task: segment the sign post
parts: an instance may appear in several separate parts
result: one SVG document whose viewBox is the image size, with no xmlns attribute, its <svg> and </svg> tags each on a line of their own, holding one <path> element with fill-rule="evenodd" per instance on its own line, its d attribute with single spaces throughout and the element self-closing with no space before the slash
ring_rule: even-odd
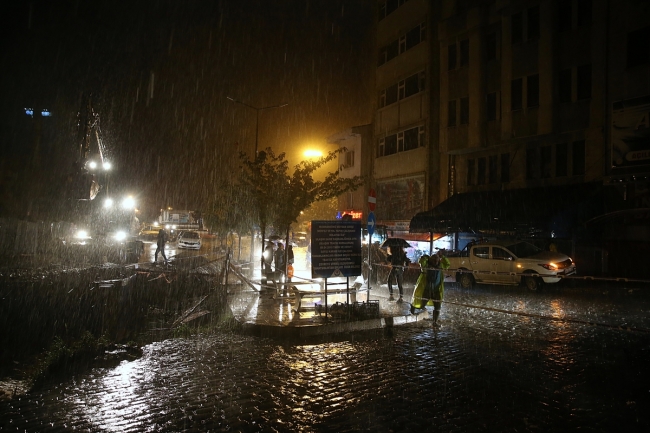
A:
<svg viewBox="0 0 650 433">
<path fill-rule="evenodd" d="M 369 237 L 368 242 L 368 267 L 367 300 L 369 303 L 370 299 L 371 280 L 372 274 L 372 242 L 371 242 L 375 227 L 376 223 L 374 212 L 376 205 L 376 191 L 370 187 L 368 195 L 368 207 L 369 211 L 367 224 L 367 228 Z"/>
<path fill-rule="evenodd" d="M 369 211 L 374 211 L 376 206 L 376 194 L 375 190 L 371 188 L 372 189 L 369 189 L 368 201 L 368 205 Z"/>
<path fill-rule="evenodd" d="M 326 319 L 328 312 L 327 295 L 328 278 L 358 276 L 362 274 L 361 221 L 312 221 L 312 278 L 325 278 L 325 307 Z M 349 285 L 347 291 L 349 300 Z"/>
<path fill-rule="evenodd" d="M 372 265 L 371 261 L 372 257 L 371 254 L 372 242 L 372 237 L 374 233 L 374 229 L 376 224 L 376 220 L 373 212 L 371 211 L 368 215 L 367 225 L 368 237 L 368 271 L 367 294 L 367 300 L 369 303 L 370 297 L 371 282 L 372 270 Z M 374 208 L 374 204 L 372 207 Z M 370 208 L 370 201 L 369 206 Z"/>
</svg>

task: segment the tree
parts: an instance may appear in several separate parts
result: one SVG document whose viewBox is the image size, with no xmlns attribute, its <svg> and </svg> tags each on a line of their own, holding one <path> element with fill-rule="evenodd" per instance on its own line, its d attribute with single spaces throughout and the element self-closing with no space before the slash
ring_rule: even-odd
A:
<svg viewBox="0 0 650 433">
<path fill-rule="evenodd" d="M 292 174 L 288 173 L 288 163 L 283 152 L 276 156 L 270 147 L 260 152 L 254 160 L 250 160 L 246 154 L 240 154 L 243 166 L 241 174 L 241 184 L 246 186 L 249 190 L 252 208 L 259 223 L 263 240 L 270 224 L 280 233 L 284 233 L 288 244 L 291 225 L 296 222 L 302 211 L 308 208 L 314 202 L 330 199 L 348 191 L 354 190 L 363 184 L 363 178 L 358 176 L 351 178 L 341 178 L 338 171 L 328 173 L 324 180 L 320 181 L 314 180 L 313 175 L 315 171 L 335 158 L 344 148 L 332 151 L 320 158 L 312 161 L 303 161 L 296 165 Z"/>
</svg>

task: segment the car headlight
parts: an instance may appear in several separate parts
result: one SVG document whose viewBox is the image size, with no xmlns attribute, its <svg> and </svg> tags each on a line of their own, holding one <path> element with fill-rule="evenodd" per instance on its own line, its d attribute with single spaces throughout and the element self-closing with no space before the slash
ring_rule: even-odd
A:
<svg viewBox="0 0 650 433">
<path fill-rule="evenodd" d="M 124 241 L 122 240 L 126 239 L 127 235 L 125 231 L 119 230 L 121 231 L 117 231 L 113 236 L 113 238 L 117 241 Z"/>
<path fill-rule="evenodd" d="M 88 233 L 86 230 L 78 230 L 75 234 L 75 238 L 78 239 L 87 239 L 89 238 Z"/>
<path fill-rule="evenodd" d="M 555 271 L 558 270 L 558 266 L 554 263 L 543 263 L 545 264 L 540 264 L 540 266 L 546 269 L 551 271 Z"/>
</svg>

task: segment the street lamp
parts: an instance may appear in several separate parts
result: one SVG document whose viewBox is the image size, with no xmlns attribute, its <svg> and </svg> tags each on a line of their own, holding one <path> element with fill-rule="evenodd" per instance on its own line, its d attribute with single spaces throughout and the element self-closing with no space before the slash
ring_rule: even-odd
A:
<svg viewBox="0 0 650 433">
<path fill-rule="evenodd" d="M 255 157 L 257 157 L 258 150 L 259 122 L 259 111 L 264 110 L 275 108 L 280 108 L 284 107 L 288 105 L 288 103 L 285 103 L 277 105 L 262 107 L 256 107 L 238 100 L 236 100 L 228 96 L 227 99 L 233 102 L 241 104 L 256 111 L 256 127 L 255 150 Z"/>
</svg>

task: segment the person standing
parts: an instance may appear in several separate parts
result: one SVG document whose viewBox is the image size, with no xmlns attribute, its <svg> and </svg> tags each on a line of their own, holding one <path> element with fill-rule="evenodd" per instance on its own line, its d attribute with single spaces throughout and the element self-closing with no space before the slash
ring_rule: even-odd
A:
<svg viewBox="0 0 650 433">
<path fill-rule="evenodd" d="M 407 264 L 408 260 L 402 246 L 393 245 L 389 247 L 389 253 L 387 259 L 391 265 L 391 269 L 388 276 L 389 301 L 394 301 L 393 292 L 393 279 L 396 281 L 399 292 L 399 299 L 396 301 L 399 303 L 403 302 L 403 278 L 404 268 Z"/>
<path fill-rule="evenodd" d="M 274 259 L 275 273 L 279 272 L 283 274 L 286 272 L 285 266 L 285 252 L 284 245 L 279 241 L 277 250 L 275 252 Z"/>
<path fill-rule="evenodd" d="M 432 314 L 433 326 L 437 326 L 443 300 L 444 296 L 444 270 L 449 269 L 450 263 L 448 259 L 444 254 L 444 250 L 440 249 L 433 255 L 429 258 L 426 270 L 426 287 L 419 305 L 423 310 L 431 298 L 433 302 L 434 309 Z M 414 314 L 417 307 L 414 305 L 411 306 L 411 313 Z"/>
<path fill-rule="evenodd" d="M 157 257 L 160 252 L 164 260 L 164 263 L 167 264 L 168 262 L 166 255 L 164 250 L 167 239 L 167 235 L 164 229 L 161 228 L 158 233 L 157 238 L 157 248 L 155 252 L 154 261 L 154 263 L 157 263 Z"/>
<path fill-rule="evenodd" d="M 293 266 L 294 260 L 294 256 L 293 247 L 290 243 L 287 247 L 287 260 L 288 266 L 294 267 Z M 287 275 L 287 281 L 290 282 L 291 280 L 292 274 L 293 273 L 288 270 Z"/>
<path fill-rule="evenodd" d="M 271 266 L 274 256 L 274 251 L 273 244 L 272 242 L 268 242 L 263 254 L 264 269 L 263 271 L 264 275 L 270 274 L 272 271 Z"/>
</svg>

